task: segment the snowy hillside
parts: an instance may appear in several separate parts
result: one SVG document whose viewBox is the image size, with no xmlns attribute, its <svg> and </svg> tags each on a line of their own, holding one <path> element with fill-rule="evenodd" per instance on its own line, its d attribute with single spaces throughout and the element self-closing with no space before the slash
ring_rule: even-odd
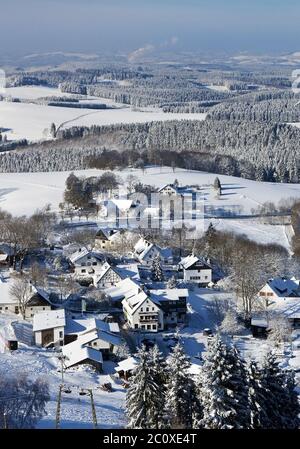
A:
<svg viewBox="0 0 300 449">
<path fill-rule="evenodd" d="M 265 243 L 275 242 L 289 248 L 285 226 L 267 225 L 246 216 L 251 214 L 251 209 L 256 208 L 265 201 L 273 201 L 276 205 L 281 199 L 293 197 L 300 198 L 300 185 L 296 184 L 272 183 L 263 183 L 230 176 L 219 175 L 222 186 L 223 193 L 219 200 L 215 197 L 211 190 L 216 174 L 176 169 L 175 173 L 168 167 L 159 168 L 155 167 L 147 169 L 145 173 L 137 169 L 128 169 L 117 173 L 125 181 L 128 174 L 132 174 L 140 178 L 142 182 L 159 187 L 169 182 L 173 182 L 176 177 L 181 185 L 196 184 L 200 185 L 205 204 L 215 218 L 211 219 L 218 230 L 225 229 L 240 233 L 244 233 L 252 239 Z M 55 173 L 25 173 L 1 174 L 0 207 L 16 215 L 24 214 L 31 215 L 37 208 L 41 208 L 50 202 L 54 210 L 58 210 L 58 204 L 62 201 L 65 182 L 69 172 L 57 172 Z M 87 170 L 74 172 L 80 176 L 101 176 L 102 170 Z M 239 218 L 217 218 L 230 213 L 231 211 L 244 216 Z"/>
</svg>

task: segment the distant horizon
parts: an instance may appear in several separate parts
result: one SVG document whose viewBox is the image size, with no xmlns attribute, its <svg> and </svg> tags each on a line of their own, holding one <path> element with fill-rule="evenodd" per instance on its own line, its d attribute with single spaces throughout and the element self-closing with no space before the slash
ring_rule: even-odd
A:
<svg viewBox="0 0 300 449">
<path fill-rule="evenodd" d="M 277 0 L 266 0 L 262 3 L 256 0 L 247 3 L 236 0 L 185 0 L 184 4 L 178 0 L 165 0 L 161 2 L 157 0 L 90 0 L 86 2 L 79 0 L 27 0 L 12 0 L 1 6 L 1 17 L 0 40 L 3 44 L 1 55 L 19 55 L 60 51 L 67 52 L 94 53 L 108 52 L 129 53 L 138 52 L 131 57 L 136 58 L 143 54 L 165 51 L 216 53 L 221 52 L 236 53 L 245 52 L 262 55 L 291 53 L 296 51 L 299 41 L 300 3 L 295 0 L 288 0 L 283 4 Z"/>
</svg>

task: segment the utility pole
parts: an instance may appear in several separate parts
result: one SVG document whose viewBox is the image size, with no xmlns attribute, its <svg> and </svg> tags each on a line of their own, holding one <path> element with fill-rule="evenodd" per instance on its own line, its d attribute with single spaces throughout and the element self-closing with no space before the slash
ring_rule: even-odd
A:
<svg viewBox="0 0 300 449">
<path fill-rule="evenodd" d="M 92 416 L 93 420 L 94 428 L 97 428 L 97 419 L 95 405 L 93 395 L 92 389 L 88 389 L 88 390 L 91 400 Z"/>
<path fill-rule="evenodd" d="M 59 387 L 58 397 L 57 402 L 56 421 L 56 429 L 59 429 L 60 427 L 60 421 L 61 407 L 61 403 L 62 393 L 63 385 L 62 383 Z"/>
</svg>

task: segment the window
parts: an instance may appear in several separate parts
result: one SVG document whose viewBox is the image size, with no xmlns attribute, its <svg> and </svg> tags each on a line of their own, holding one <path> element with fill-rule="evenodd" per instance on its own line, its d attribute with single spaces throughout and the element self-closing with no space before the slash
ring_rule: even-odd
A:
<svg viewBox="0 0 300 449">
<path fill-rule="evenodd" d="M 155 330 L 157 329 L 157 326 L 156 325 L 152 325 L 152 329 Z"/>
<path fill-rule="evenodd" d="M 2 310 L 2 307 L 0 307 L 0 310 Z"/>
<path fill-rule="evenodd" d="M 86 269 L 82 269 L 81 272 L 82 273 L 86 273 Z"/>
<path fill-rule="evenodd" d="M 149 307 L 146 307 L 146 312 L 149 312 Z"/>
<path fill-rule="evenodd" d="M 151 330 L 151 325 L 147 325 L 147 330 Z"/>
<path fill-rule="evenodd" d="M 138 329 L 138 324 L 135 324 L 135 329 Z"/>
<path fill-rule="evenodd" d="M 45 307 L 43 307 L 43 310 L 45 310 Z"/>
<path fill-rule="evenodd" d="M 87 259 L 91 259 L 91 256 L 89 255 L 88 254 Z"/>
<path fill-rule="evenodd" d="M 97 265 L 97 262 L 93 262 L 92 265 L 95 266 Z"/>
<path fill-rule="evenodd" d="M 145 325 L 141 325 L 141 329 L 144 330 L 145 330 Z"/>
<path fill-rule="evenodd" d="M 8 310 L 8 307 L 5 307 L 5 310 Z"/>
<path fill-rule="evenodd" d="M 143 312 L 143 308 L 141 308 L 140 311 Z"/>
</svg>

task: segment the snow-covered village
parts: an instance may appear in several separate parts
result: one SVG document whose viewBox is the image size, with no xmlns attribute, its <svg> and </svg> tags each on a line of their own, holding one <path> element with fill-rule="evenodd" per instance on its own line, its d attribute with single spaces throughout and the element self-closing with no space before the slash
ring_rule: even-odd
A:
<svg viewBox="0 0 300 449">
<path fill-rule="evenodd" d="M 135 446 L 143 432 L 160 437 L 151 441 L 141 438 L 142 443 L 198 444 L 197 436 L 209 431 L 228 430 L 229 438 L 237 431 L 300 430 L 300 53 L 294 45 L 299 32 L 299 6 L 294 1 L 242 2 L 217 0 L 121 1 L 42 0 L 11 0 L 0 8 L 0 75 L 0 436 L 30 431 L 35 435 L 89 434 L 106 436 L 102 443 Z M 84 443 L 93 444 L 85 435 Z"/>
</svg>

